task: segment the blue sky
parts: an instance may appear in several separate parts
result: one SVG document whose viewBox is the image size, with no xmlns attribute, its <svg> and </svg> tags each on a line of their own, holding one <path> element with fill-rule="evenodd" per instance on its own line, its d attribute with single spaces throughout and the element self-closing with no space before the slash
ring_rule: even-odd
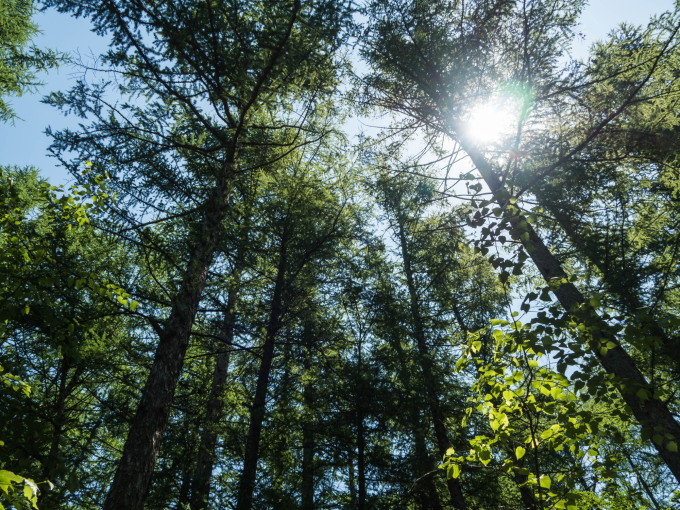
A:
<svg viewBox="0 0 680 510">
<path fill-rule="evenodd" d="M 78 71 L 73 67 L 64 66 L 40 77 L 45 84 L 35 92 L 18 98 L 8 98 L 20 118 L 13 124 L 0 124 L 0 165 L 37 166 L 50 181 L 56 184 L 67 180 L 67 176 L 54 159 L 47 157 L 48 137 L 43 133 L 48 125 L 55 129 L 77 125 L 77 121 L 65 117 L 52 108 L 39 102 L 42 97 L 51 91 L 68 89 Z M 580 29 L 586 39 L 575 43 L 574 56 L 584 56 L 593 42 L 604 37 L 620 23 L 644 24 L 650 16 L 673 8 L 674 0 L 592 0 L 583 15 Z M 106 48 L 106 41 L 90 32 L 87 21 L 74 19 L 66 15 L 50 10 L 38 14 L 35 21 L 43 33 L 34 41 L 40 46 L 81 55 L 86 61 Z"/>
</svg>

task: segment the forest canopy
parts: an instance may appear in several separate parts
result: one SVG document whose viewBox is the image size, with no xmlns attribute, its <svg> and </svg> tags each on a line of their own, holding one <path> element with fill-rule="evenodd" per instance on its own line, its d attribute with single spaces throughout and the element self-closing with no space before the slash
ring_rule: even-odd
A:
<svg viewBox="0 0 680 510">
<path fill-rule="evenodd" d="M 54 91 L 42 99 L 74 121 L 69 129 L 46 128 L 54 162 L 69 171 L 70 184 L 55 187 L 36 169 L 0 164 L 0 508 L 313 510 L 674 509 L 680 504 L 680 5 L 638 26 L 621 25 L 577 60 L 572 52 L 584 0 L 201 0 L 156 1 L 6 0 L 0 7 L 0 120 L 8 130 L 16 117 L 7 98 L 33 90 L 39 73 L 58 64 L 72 66 L 79 76 L 70 89 Z M 91 64 L 32 44 L 38 7 L 82 18 L 109 44 Z"/>
</svg>

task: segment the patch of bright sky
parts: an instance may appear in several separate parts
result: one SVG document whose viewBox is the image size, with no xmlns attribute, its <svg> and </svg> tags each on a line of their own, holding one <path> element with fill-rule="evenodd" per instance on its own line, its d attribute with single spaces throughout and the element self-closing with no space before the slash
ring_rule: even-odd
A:
<svg viewBox="0 0 680 510">
<path fill-rule="evenodd" d="M 73 117 L 66 117 L 55 108 L 41 102 L 41 98 L 53 91 L 64 91 L 69 89 L 82 74 L 82 70 L 72 65 L 65 64 L 39 76 L 39 80 L 45 84 L 32 93 L 27 93 L 20 97 L 9 97 L 8 100 L 19 117 L 14 123 L 0 124 L 0 165 L 34 166 L 41 170 L 42 174 L 54 184 L 61 184 L 68 180 L 68 174 L 54 158 L 49 158 L 46 151 L 51 142 L 45 133 L 46 126 L 51 126 L 55 129 L 78 126 L 78 120 Z M 74 56 L 75 60 L 90 62 L 107 48 L 107 41 L 91 32 L 89 22 L 50 10 L 36 15 L 34 20 L 41 32 L 33 41 L 36 46 L 60 51 Z"/>
<path fill-rule="evenodd" d="M 55 129 L 77 126 L 77 119 L 66 118 L 53 108 L 41 103 L 40 99 L 51 91 L 66 90 L 82 71 L 70 66 L 63 66 L 59 69 L 51 71 L 40 78 L 45 84 L 36 91 L 17 98 L 8 98 L 19 117 L 14 124 L 0 124 L 0 165 L 37 166 L 52 183 L 62 183 L 68 179 L 67 174 L 54 159 L 47 157 L 47 148 L 50 142 L 44 131 L 48 125 Z M 573 57 L 584 58 L 593 42 L 603 38 L 620 23 L 645 24 L 652 15 L 674 9 L 674 0 L 593 0 L 583 13 L 580 31 L 585 37 L 574 42 Z M 106 41 L 92 33 L 88 22 L 49 10 L 36 16 L 35 21 L 43 33 L 34 40 L 38 46 L 81 55 L 85 61 L 91 60 L 90 56 L 99 54 L 106 49 Z"/>
<path fill-rule="evenodd" d="M 583 34 L 584 38 L 575 41 L 572 50 L 573 58 L 586 58 L 592 43 L 607 37 L 608 33 L 622 23 L 645 26 L 651 17 L 665 12 L 674 10 L 675 0 L 591 0 L 582 15 L 579 31 Z"/>
</svg>

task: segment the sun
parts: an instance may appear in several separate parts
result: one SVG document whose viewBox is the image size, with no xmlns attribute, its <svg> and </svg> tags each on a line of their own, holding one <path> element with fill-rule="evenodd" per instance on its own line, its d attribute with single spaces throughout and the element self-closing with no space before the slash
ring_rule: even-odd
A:
<svg viewBox="0 0 680 510">
<path fill-rule="evenodd" d="M 465 133 L 472 141 L 481 146 L 500 146 L 515 134 L 520 115 L 521 104 L 516 98 L 503 95 L 497 95 L 473 106 L 469 112 L 467 120 L 464 124 Z"/>
</svg>

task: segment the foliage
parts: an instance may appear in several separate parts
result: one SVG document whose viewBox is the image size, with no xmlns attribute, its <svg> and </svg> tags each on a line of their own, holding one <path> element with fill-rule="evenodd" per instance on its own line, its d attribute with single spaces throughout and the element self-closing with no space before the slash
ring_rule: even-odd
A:
<svg viewBox="0 0 680 510">
<path fill-rule="evenodd" d="M 53 51 L 40 49 L 30 44 L 30 40 L 37 32 L 37 28 L 31 21 L 34 10 L 34 2 L 30 0 L 6 0 L 0 7 L 0 121 L 4 122 L 13 120 L 16 116 L 11 107 L 5 98 L 9 95 L 20 95 L 25 92 L 34 90 L 39 83 L 36 79 L 36 74 L 53 67 L 64 57 Z"/>
<path fill-rule="evenodd" d="M 0 508 L 4 509 L 6 504 L 12 508 L 37 508 L 37 502 L 38 488 L 34 481 L 28 478 L 25 478 L 5 469 L 0 469 Z M 5 372 L 1 365 L 0 367 L 0 379 L 2 383 L 0 386 L 0 395 L 5 394 L 9 388 L 15 392 L 22 392 L 25 397 L 30 397 L 30 386 L 19 378 L 11 374 Z M 4 442 L 0 440 L 0 447 L 4 447 Z"/>
<path fill-rule="evenodd" d="M 4 441 L 0 488 L 2 506 L 16 508 L 176 508 L 418 510 L 466 509 L 667 509 L 677 496 L 666 462 L 678 453 L 677 438 L 656 428 L 659 412 L 646 421 L 630 411 L 666 411 L 676 425 L 678 382 L 678 96 L 678 12 L 658 17 L 646 28 L 623 26 L 594 46 L 589 61 L 570 62 L 567 54 L 584 1 L 577 0 L 477 1 L 370 0 L 354 14 L 348 1 L 286 0 L 175 2 L 50 0 L 45 4 L 87 19 L 112 42 L 99 62 L 107 73 L 89 70 L 72 90 L 53 93 L 48 102 L 82 120 L 78 128 L 53 132 L 52 153 L 71 171 L 75 185 L 52 187 L 32 169 L 2 168 L 0 176 L 0 358 L 0 436 Z M 353 35 L 367 65 L 353 92 L 364 112 L 390 113 L 394 128 L 349 144 L 347 118 L 353 111 L 339 95 L 349 87 L 346 56 Z M 517 106 L 513 129 L 495 141 L 474 141 L 465 128 L 478 106 L 501 97 Z M 38 50 L 25 50 L 32 28 L 21 21 L 9 37 L 29 60 Z M 31 4 L 11 1 L 0 18 L 13 9 L 27 20 Z M 612 369 L 611 355 L 626 355 L 628 374 Z M 17 60 L 10 64 L 15 75 L 32 72 Z"/>
</svg>

